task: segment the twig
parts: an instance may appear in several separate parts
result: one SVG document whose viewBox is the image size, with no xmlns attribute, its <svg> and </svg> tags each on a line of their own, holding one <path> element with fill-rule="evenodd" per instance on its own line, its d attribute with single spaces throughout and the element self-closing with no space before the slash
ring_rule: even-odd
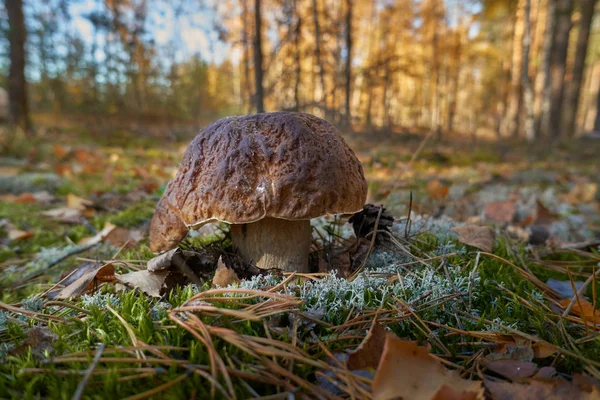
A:
<svg viewBox="0 0 600 400">
<path fill-rule="evenodd" d="M 79 400 L 82 396 L 89 381 L 95 368 L 99 361 L 105 348 L 105 343 L 101 343 L 97 350 L 93 360 L 92 361 L 81 381 L 80 381 L 76 390 L 71 400 Z"/>
</svg>

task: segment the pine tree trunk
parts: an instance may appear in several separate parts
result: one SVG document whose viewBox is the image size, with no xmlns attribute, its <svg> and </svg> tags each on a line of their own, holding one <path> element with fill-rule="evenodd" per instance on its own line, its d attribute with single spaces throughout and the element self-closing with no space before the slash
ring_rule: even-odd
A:
<svg viewBox="0 0 600 400">
<path fill-rule="evenodd" d="M 296 21 L 294 36 L 295 52 L 296 74 L 296 78 L 294 88 L 294 100 L 295 104 L 294 107 L 295 111 L 299 111 L 300 107 L 300 94 L 301 70 L 301 57 L 300 46 L 301 24 L 301 19 L 298 7 L 297 0 L 295 0 L 294 5 Z"/>
<path fill-rule="evenodd" d="M 346 14 L 345 18 L 346 28 L 346 51 L 347 49 L 345 68 L 345 107 L 344 124 L 346 128 L 351 128 L 351 93 L 352 71 L 352 50 L 353 46 L 352 33 L 352 14 L 353 0 L 346 0 Z"/>
<path fill-rule="evenodd" d="M 11 125 L 19 128 L 25 133 L 29 132 L 30 124 L 27 91 L 27 84 L 25 76 L 26 59 L 25 44 L 27 35 L 23 11 L 23 4 L 22 0 L 5 0 L 5 6 L 8 16 L 9 27 L 8 34 L 8 38 L 10 45 L 10 65 L 8 81 L 9 104 Z"/>
<path fill-rule="evenodd" d="M 524 103 L 526 113 L 525 128 L 525 134 L 526 138 L 529 142 L 533 142 L 535 139 L 535 122 L 533 104 L 533 90 L 530 77 L 529 76 L 529 55 L 531 43 L 531 21 L 530 17 L 531 13 L 531 0 L 525 0 L 524 14 L 525 30 L 523 38 L 523 43 L 522 47 L 523 51 L 522 58 L 523 61 L 522 66 L 521 77 L 523 89 Z"/>
<path fill-rule="evenodd" d="M 575 57 L 572 74 L 572 79 L 570 83 L 565 97 L 564 108 L 564 118 L 562 128 L 565 135 L 572 136 L 575 134 L 575 123 L 579 105 L 580 92 L 583 79 L 585 64 L 592 21 L 597 0 L 582 0 L 581 11 Z"/>
<path fill-rule="evenodd" d="M 503 136 L 507 137 L 514 136 L 518 136 L 519 124 L 519 111 L 521 107 L 521 95 L 522 91 L 521 82 L 522 58 L 523 52 L 524 18 L 524 12 L 525 0 L 519 0 L 516 11 L 515 17 L 512 54 L 511 78 L 508 99 L 508 104 L 503 125 Z"/>
<path fill-rule="evenodd" d="M 319 72 L 320 84 L 320 96 L 316 101 L 320 103 L 325 103 L 321 106 L 325 107 L 326 98 L 326 94 L 325 77 L 323 63 L 321 57 L 321 39 L 319 17 L 318 0 L 312 0 L 312 6 L 314 27 L 315 31 L 315 57 Z"/>
<path fill-rule="evenodd" d="M 264 106 L 263 72 L 262 37 L 262 28 L 261 5 L 261 0 L 255 0 L 255 23 L 254 46 L 254 59 L 255 81 L 255 96 L 256 112 L 261 113 L 265 111 Z"/>
<path fill-rule="evenodd" d="M 564 82 L 571 22 L 572 0 L 558 0 L 557 7 L 556 34 L 555 34 L 551 60 L 550 74 L 551 82 L 551 96 L 550 111 L 548 121 L 548 135 L 552 138 L 558 138 L 561 134 L 561 122 L 564 88 Z"/>
</svg>

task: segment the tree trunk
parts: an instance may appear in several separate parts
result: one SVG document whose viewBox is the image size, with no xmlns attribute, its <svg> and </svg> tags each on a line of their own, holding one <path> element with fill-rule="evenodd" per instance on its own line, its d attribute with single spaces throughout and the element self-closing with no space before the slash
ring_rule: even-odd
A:
<svg viewBox="0 0 600 400">
<path fill-rule="evenodd" d="M 523 53 L 524 18 L 524 12 L 525 0 L 519 0 L 516 11 L 514 27 L 512 55 L 511 79 L 508 97 L 508 106 L 506 110 L 506 114 L 504 119 L 503 134 L 505 137 L 518 136 L 519 126 L 519 111 L 521 107 L 521 95 L 522 91 L 521 82 L 522 57 Z"/>
<path fill-rule="evenodd" d="M 345 67 L 345 108 L 344 123 L 345 127 L 350 128 L 351 126 L 351 91 L 352 71 L 351 67 L 352 63 L 352 49 L 353 45 L 352 38 L 352 0 L 346 0 L 346 14 L 345 18 L 346 28 L 346 49 L 347 51 Z"/>
<path fill-rule="evenodd" d="M 548 135 L 552 138 L 558 138 L 561 134 L 560 124 L 561 119 L 564 89 L 564 81 L 566 66 L 568 48 L 569 36 L 571 25 L 572 0 L 559 0 L 557 4 L 557 10 L 556 31 L 552 53 L 550 70 L 551 86 L 551 99 L 548 126 Z"/>
<path fill-rule="evenodd" d="M 526 113 L 525 128 L 525 134 L 526 138 L 529 142 L 533 142 L 535 139 L 535 122 L 533 104 L 533 90 L 530 77 L 529 76 L 529 54 L 531 43 L 531 21 L 530 17 L 531 11 L 531 0 L 525 0 L 524 15 L 525 29 L 522 48 L 523 48 L 522 61 L 523 59 L 521 77 L 523 89 L 524 103 Z"/>
<path fill-rule="evenodd" d="M 265 111 L 264 106 L 263 72 L 262 37 L 262 29 L 261 6 L 261 0 L 255 0 L 255 24 L 254 47 L 254 58 L 255 80 L 255 100 L 257 113 L 261 113 Z"/>
<path fill-rule="evenodd" d="M 536 91 L 537 97 L 534 104 L 535 122 L 535 129 L 538 136 L 547 134 L 548 130 L 551 91 L 550 68 L 553 44 L 556 27 L 556 0 L 548 0 L 546 19 L 546 26 L 544 36 L 542 61 L 536 81 Z"/>
<path fill-rule="evenodd" d="M 575 134 L 575 123 L 579 105 L 580 92 L 583 79 L 585 64 L 592 21 L 597 0 L 582 0 L 579 31 L 577 41 L 574 65 L 573 66 L 572 79 L 568 87 L 565 99 L 564 108 L 564 118 L 562 127 L 562 131 L 567 135 L 572 136 Z"/>
<path fill-rule="evenodd" d="M 594 126 L 593 128 L 594 132 L 600 132 L 600 87 L 597 94 L 596 103 L 596 114 L 594 122 Z"/>
<path fill-rule="evenodd" d="M 321 39 L 319 17 L 318 4 L 318 0 L 312 0 L 312 4 L 313 18 L 315 33 L 315 54 L 316 62 L 318 66 L 320 82 L 320 94 L 319 98 L 314 100 L 320 103 L 325 103 L 321 105 L 326 107 L 326 95 L 325 76 L 323 64 L 321 57 Z"/>
<path fill-rule="evenodd" d="M 249 16 L 247 1 L 245 0 L 240 0 L 242 11 L 241 17 L 242 19 L 242 34 L 241 36 L 243 52 L 242 50 L 243 78 L 243 87 L 244 99 L 246 102 L 247 113 L 250 113 L 252 108 L 251 93 L 250 57 L 248 31 L 248 14 Z"/>
<path fill-rule="evenodd" d="M 9 104 L 11 124 L 27 133 L 30 128 L 30 124 L 27 91 L 27 83 L 25 78 L 26 56 L 25 50 L 26 34 L 26 29 L 23 11 L 23 4 L 22 0 L 5 0 L 5 6 L 8 16 L 9 27 L 8 34 L 8 38 L 10 46 L 10 66 L 8 82 Z"/>
<path fill-rule="evenodd" d="M 294 88 L 294 100 L 295 104 L 294 107 L 295 111 L 299 111 L 300 105 L 300 94 L 301 70 L 301 55 L 300 46 L 301 24 L 301 20 L 300 13 L 298 7 L 298 0 L 294 0 L 294 8 L 296 20 L 295 32 L 294 33 L 295 52 L 296 74 L 296 78 Z"/>
</svg>

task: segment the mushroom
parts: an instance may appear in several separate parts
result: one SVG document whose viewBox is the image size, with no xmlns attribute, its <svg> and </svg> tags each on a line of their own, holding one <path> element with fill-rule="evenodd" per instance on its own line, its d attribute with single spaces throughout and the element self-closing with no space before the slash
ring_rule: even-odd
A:
<svg viewBox="0 0 600 400">
<path fill-rule="evenodd" d="M 263 269 L 278 268 L 287 271 L 307 272 L 311 238 L 310 219 L 329 214 L 348 214 L 360 211 L 365 203 L 367 186 L 361 164 L 337 130 L 326 121 L 309 114 L 285 112 L 277 112 L 224 118 L 206 127 L 191 141 L 174 179 L 170 181 L 157 206 L 150 228 L 150 247 L 152 251 L 161 252 L 174 248 L 185 237 L 189 230 L 210 222 L 220 221 L 231 224 L 232 241 L 242 257 Z"/>
</svg>

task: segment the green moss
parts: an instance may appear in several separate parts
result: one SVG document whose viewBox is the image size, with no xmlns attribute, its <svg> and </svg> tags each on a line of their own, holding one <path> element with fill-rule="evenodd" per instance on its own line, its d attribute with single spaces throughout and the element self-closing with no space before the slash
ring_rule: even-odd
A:
<svg viewBox="0 0 600 400">
<path fill-rule="evenodd" d="M 112 216 L 108 217 L 108 220 L 115 225 L 126 228 L 130 228 L 138 226 L 150 220 L 155 211 L 156 203 L 156 199 L 145 199 L 132 205 Z"/>
</svg>

